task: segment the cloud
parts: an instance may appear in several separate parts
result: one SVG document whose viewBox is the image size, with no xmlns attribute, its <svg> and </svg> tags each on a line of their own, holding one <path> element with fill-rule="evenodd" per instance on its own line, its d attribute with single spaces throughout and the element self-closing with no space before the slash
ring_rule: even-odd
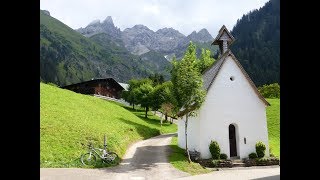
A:
<svg viewBox="0 0 320 180">
<path fill-rule="evenodd" d="M 152 13 L 150 14 L 158 15 L 160 13 L 159 8 L 158 6 L 154 5 L 146 5 L 143 7 L 143 11 L 147 13 Z"/>
<path fill-rule="evenodd" d="M 237 19 L 241 19 L 242 15 L 247 13 L 251 10 L 257 9 L 264 5 L 269 0 L 133 0 L 60 0 L 40 0 L 40 8 L 45 9 L 50 11 L 51 15 L 74 29 L 87 26 L 91 21 L 98 19 L 103 20 L 108 16 L 112 16 L 115 25 L 119 27 L 122 30 L 133 26 L 137 24 L 142 24 L 147 26 L 154 31 L 166 27 L 171 27 L 186 35 L 190 34 L 194 30 L 198 31 L 203 28 L 206 28 L 214 37 L 222 25 L 225 24 L 230 31 L 236 23 Z"/>
</svg>

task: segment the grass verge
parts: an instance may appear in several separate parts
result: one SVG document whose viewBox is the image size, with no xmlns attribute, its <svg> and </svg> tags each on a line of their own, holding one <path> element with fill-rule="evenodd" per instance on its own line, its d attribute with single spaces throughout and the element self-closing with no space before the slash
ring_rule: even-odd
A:
<svg viewBox="0 0 320 180">
<path fill-rule="evenodd" d="M 211 172 L 213 172 L 209 170 L 202 167 L 200 164 L 196 163 L 193 162 L 189 163 L 186 156 L 184 154 L 185 150 L 178 147 L 177 141 L 177 137 L 173 137 L 171 143 L 170 147 L 171 145 L 172 152 L 169 157 L 169 160 L 172 165 L 176 168 L 180 170 L 188 173 L 192 175 L 202 174 Z"/>
<path fill-rule="evenodd" d="M 280 157 L 280 99 L 265 99 L 272 105 L 268 107 L 267 108 L 267 120 L 268 130 L 269 146 L 271 149 L 271 151 L 275 156 Z"/>
</svg>

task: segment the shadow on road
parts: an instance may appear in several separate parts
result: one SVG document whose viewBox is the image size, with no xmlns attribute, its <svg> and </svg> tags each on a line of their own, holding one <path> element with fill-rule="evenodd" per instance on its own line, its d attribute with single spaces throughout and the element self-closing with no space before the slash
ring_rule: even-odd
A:
<svg viewBox="0 0 320 180">
<path fill-rule="evenodd" d="M 114 167 L 106 168 L 99 169 L 99 170 L 108 172 L 119 173 L 129 173 L 135 171 L 142 171 L 149 170 L 159 165 L 164 163 L 168 163 L 168 159 L 167 155 L 170 154 L 171 150 L 170 145 L 165 145 L 161 146 L 145 146 L 137 147 L 137 148 L 132 158 L 123 159 L 119 166 Z M 168 134 L 150 138 L 153 139 L 171 137 L 175 136 L 174 132 L 173 134 Z M 137 124 L 137 128 L 142 125 Z M 128 123 L 133 123 L 129 121 Z"/>
<path fill-rule="evenodd" d="M 280 180 L 280 175 L 275 175 L 273 176 L 269 176 L 261 178 L 256 178 L 251 180 Z"/>
</svg>

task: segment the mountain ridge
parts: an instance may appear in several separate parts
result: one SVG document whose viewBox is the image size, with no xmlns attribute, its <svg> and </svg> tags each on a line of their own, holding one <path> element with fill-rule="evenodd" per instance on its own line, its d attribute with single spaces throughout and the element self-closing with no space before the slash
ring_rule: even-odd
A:
<svg viewBox="0 0 320 180">
<path fill-rule="evenodd" d="M 49 16 L 47 12 L 40 10 L 40 80 L 46 82 L 51 82 L 61 86 L 89 80 L 95 78 L 113 77 L 117 82 L 127 82 L 132 78 L 144 78 L 155 73 L 162 73 L 167 80 L 169 75 L 166 67 L 171 65 L 168 61 L 162 62 L 160 64 L 147 58 L 142 61 L 141 57 L 133 55 L 124 48 L 121 39 L 113 38 L 104 33 L 100 33 L 96 34 L 90 38 L 84 36 L 53 17 Z M 105 23 L 110 23 L 110 21 L 106 21 Z"/>
<path fill-rule="evenodd" d="M 161 28 L 155 31 L 151 30 L 146 25 L 140 24 L 135 25 L 130 28 L 126 28 L 122 31 L 115 26 L 114 27 L 113 21 L 111 16 L 107 16 L 107 19 L 113 23 L 109 23 L 104 26 L 103 23 L 95 22 L 93 27 L 92 22 L 85 27 L 77 29 L 76 30 L 85 36 L 89 37 L 97 33 L 104 32 L 115 38 L 120 39 L 124 42 L 125 48 L 129 51 L 134 55 L 142 55 L 150 51 L 154 51 L 160 54 L 165 57 L 170 57 L 177 56 L 177 58 L 181 58 L 183 53 L 188 45 L 189 42 L 191 41 L 199 43 L 205 43 L 209 42 L 213 40 L 213 38 L 207 29 L 203 28 L 197 32 L 193 31 L 190 35 L 186 36 L 178 31 L 171 27 L 167 27 Z M 217 48 L 208 46 L 210 47 L 205 47 L 215 52 Z M 170 58 L 167 59 L 170 60 Z"/>
</svg>

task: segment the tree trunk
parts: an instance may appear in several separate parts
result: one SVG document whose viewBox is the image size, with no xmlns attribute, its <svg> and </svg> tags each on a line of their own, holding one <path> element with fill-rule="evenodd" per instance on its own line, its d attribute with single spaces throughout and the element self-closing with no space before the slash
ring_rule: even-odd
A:
<svg viewBox="0 0 320 180">
<path fill-rule="evenodd" d="M 186 152 L 188 156 L 188 162 L 190 163 L 191 162 L 190 155 L 188 150 L 187 139 L 187 133 L 188 119 L 188 113 L 186 114 L 185 129 L 185 140 L 186 148 Z"/>
<path fill-rule="evenodd" d="M 166 112 L 165 117 L 165 122 L 169 121 L 168 120 L 168 116 Z"/>
<path fill-rule="evenodd" d="M 133 110 L 135 110 L 134 106 L 134 102 L 133 105 Z"/>
<path fill-rule="evenodd" d="M 145 118 L 147 118 L 147 114 L 149 109 L 148 107 L 144 108 L 146 109 Z"/>
</svg>

